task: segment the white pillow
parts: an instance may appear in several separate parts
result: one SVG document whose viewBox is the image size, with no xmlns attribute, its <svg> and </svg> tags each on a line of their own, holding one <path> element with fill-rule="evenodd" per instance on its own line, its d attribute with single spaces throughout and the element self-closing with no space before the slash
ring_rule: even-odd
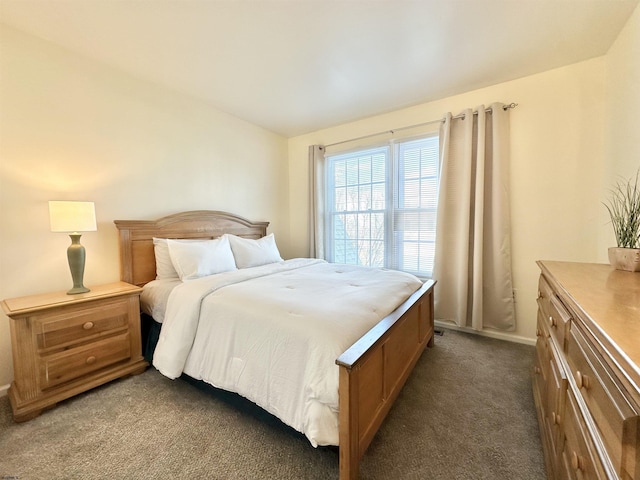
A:
<svg viewBox="0 0 640 480">
<path fill-rule="evenodd" d="M 153 238 L 156 266 L 156 280 L 174 279 L 178 279 L 179 277 L 174 267 L 170 257 L 166 238 Z"/>
<path fill-rule="evenodd" d="M 156 265 L 156 280 L 175 279 L 179 279 L 179 275 L 177 273 L 170 257 L 166 238 L 158 238 L 154 237 L 153 240 Z M 200 239 L 181 239 L 176 241 L 186 243 L 202 242 L 208 240 Z"/>
<path fill-rule="evenodd" d="M 180 279 L 184 281 L 233 270 L 237 270 L 233 254 L 228 239 L 224 236 L 218 239 L 195 242 L 182 242 L 171 239 L 167 240 L 167 244 L 171 260 L 176 271 Z"/>
<path fill-rule="evenodd" d="M 227 235 L 229 239 L 237 268 L 245 268 L 258 266 L 283 261 L 276 244 L 274 234 L 269 235 L 258 239 L 248 239 L 229 234 Z"/>
</svg>

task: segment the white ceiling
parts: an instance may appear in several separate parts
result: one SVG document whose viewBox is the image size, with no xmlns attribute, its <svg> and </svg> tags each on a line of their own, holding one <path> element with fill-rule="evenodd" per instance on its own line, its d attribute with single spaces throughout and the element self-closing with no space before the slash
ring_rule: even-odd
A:
<svg viewBox="0 0 640 480">
<path fill-rule="evenodd" d="M 287 137 L 499 83 L 605 54 L 640 0 L 250 0 L 0 0 L 0 21 L 120 69 L 142 79 L 155 82 L 203 100 L 220 109 Z"/>
</svg>

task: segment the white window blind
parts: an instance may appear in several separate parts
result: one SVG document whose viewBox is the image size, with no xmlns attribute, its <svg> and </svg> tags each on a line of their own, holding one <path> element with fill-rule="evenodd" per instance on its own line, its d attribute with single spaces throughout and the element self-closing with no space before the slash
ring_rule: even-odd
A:
<svg viewBox="0 0 640 480">
<path fill-rule="evenodd" d="M 401 141 L 383 146 L 327 156 L 327 207 L 326 211 L 327 259 L 331 262 L 384 267 L 406 271 L 422 277 L 430 277 L 433 269 L 439 157 L 439 140 L 437 134 L 418 139 Z"/>
</svg>

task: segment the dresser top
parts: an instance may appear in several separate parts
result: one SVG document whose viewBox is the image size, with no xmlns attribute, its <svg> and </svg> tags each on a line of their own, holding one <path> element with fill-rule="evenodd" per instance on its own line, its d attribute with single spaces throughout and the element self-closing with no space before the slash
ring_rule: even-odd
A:
<svg viewBox="0 0 640 480">
<path fill-rule="evenodd" d="M 583 321 L 605 348 L 616 350 L 617 361 L 627 365 L 620 365 L 636 382 L 640 375 L 640 272 L 628 272 L 617 270 L 606 264 L 597 264 L 550 261 L 537 262 L 547 277 L 552 277 L 562 291 L 563 300 L 568 300 L 572 309 L 579 313 Z"/>
</svg>

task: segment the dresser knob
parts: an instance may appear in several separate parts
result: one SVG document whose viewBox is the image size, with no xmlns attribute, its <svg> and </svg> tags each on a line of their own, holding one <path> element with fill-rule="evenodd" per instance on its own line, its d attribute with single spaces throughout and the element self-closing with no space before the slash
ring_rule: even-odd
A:
<svg viewBox="0 0 640 480">
<path fill-rule="evenodd" d="M 551 316 L 549 316 L 549 322 L 552 327 L 555 327 L 556 325 L 556 323 L 553 317 Z"/>
<path fill-rule="evenodd" d="M 535 374 L 539 374 L 541 373 L 541 369 L 537 366 L 534 367 L 534 372 Z"/>
<path fill-rule="evenodd" d="M 83 325 L 83 329 L 88 330 L 89 330 L 94 327 L 94 323 L 89 321 L 84 324 Z"/>
<path fill-rule="evenodd" d="M 561 419 L 560 415 L 555 413 L 556 412 L 552 412 L 552 423 L 555 425 L 560 425 Z"/>
<path fill-rule="evenodd" d="M 571 464 L 572 468 L 576 471 L 579 470 L 584 470 L 584 461 L 583 457 L 579 456 L 574 450 L 571 455 Z"/>
<path fill-rule="evenodd" d="M 589 389 L 590 385 L 590 381 L 588 376 L 583 374 L 579 371 L 577 371 L 576 374 L 576 382 L 578 386 L 579 389 L 586 388 L 584 389 Z"/>
<path fill-rule="evenodd" d="M 91 356 L 87 358 L 85 362 L 86 362 L 87 365 L 90 365 L 96 362 L 96 358 L 95 356 Z"/>
</svg>

